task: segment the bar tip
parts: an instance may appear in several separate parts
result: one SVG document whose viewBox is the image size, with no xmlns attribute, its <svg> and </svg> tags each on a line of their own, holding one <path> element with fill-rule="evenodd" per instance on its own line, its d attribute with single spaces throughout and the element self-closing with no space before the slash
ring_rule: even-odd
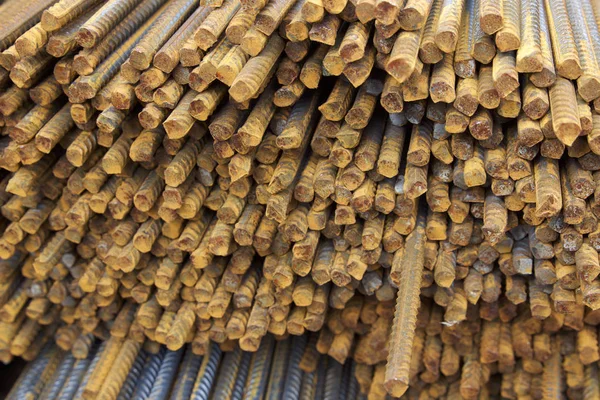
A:
<svg viewBox="0 0 600 400">
<path fill-rule="evenodd" d="M 384 386 L 386 390 L 391 396 L 399 398 L 400 397 L 404 395 L 408 388 L 408 384 L 399 380 L 400 379 L 390 379 L 392 380 L 387 380 L 384 384 Z"/>
</svg>

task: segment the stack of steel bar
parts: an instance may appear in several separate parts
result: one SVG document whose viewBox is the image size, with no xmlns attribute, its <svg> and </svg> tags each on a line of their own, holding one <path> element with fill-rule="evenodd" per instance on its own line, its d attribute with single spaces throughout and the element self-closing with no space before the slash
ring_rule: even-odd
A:
<svg viewBox="0 0 600 400">
<path fill-rule="evenodd" d="M 600 271 L 600 2 L 591 0 L 8 0 L 0 4 L 0 359 L 7 363 L 16 355 L 32 361 L 50 341 L 77 357 L 86 358 L 96 337 L 106 341 L 109 354 L 131 364 L 142 347 L 191 348 L 194 355 L 206 354 L 214 341 L 226 350 L 258 351 L 268 332 L 279 339 L 315 331 L 318 351 L 342 363 L 353 357 L 361 390 L 373 399 L 393 395 L 476 398 L 500 391 L 507 398 L 599 397 Z M 122 387 L 101 388 L 113 365 L 104 358 L 88 397 L 115 398 Z"/>
<path fill-rule="evenodd" d="M 367 399 L 359 394 L 359 388 L 365 384 L 354 377 L 357 365 L 349 360 L 344 366 L 331 358 L 319 354 L 316 349 L 316 335 L 299 336 L 276 342 L 270 335 L 265 338 L 256 352 L 244 352 L 238 347 L 224 354 L 216 344 L 211 345 L 204 356 L 197 355 L 189 345 L 175 351 L 168 350 L 163 346 L 152 346 L 140 349 L 138 344 L 130 340 L 123 344 L 128 348 L 118 355 L 111 351 L 117 338 L 92 347 L 86 357 L 79 359 L 51 344 L 46 345 L 37 358 L 25 367 L 6 399 L 15 400 L 30 398 L 70 400 L 84 398 L 116 398 L 121 400 L 172 399 L 258 399 L 262 398 L 313 399 Z M 103 381 L 98 379 L 102 369 L 115 365 Z"/>
</svg>

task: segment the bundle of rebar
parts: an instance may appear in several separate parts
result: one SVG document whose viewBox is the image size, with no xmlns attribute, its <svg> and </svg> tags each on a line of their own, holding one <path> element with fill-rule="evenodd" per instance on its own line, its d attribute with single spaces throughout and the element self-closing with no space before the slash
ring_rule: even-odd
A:
<svg viewBox="0 0 600 400">
<path fill-rule="evenodd" d="M 600 321 L 600 2 L 587 0 L 111 0 L 5 0 L 0 8 L 0 359 L 6 363 L 19 356 L 32 361 L 41 352 L 57 366 L 64 357 L 88 361 L 97 338 L 106 341 L 93 378 L 82 390 L 84 398 L 116 399 L 135 360 L 164 345 L 189 361 L 214 350 L 260 352 L 269 332 L 278 340 L 311 332 L 318 353 L 330 355 L 340 365 L 352 359 L 360 391 L 371 399 L 406 395 L 411 398 L 561 398 L 600 399 L 598 329 Z"/>
<path fill-rule="evenodd" d="M 238 347 L 225 353 L 215 343 L 211 344 L 204 355 L 197 355 L 189 344 L 173 352 L 162 346 L 139 349 L 140 345 L 131 339 L 124 340 L 115 338 L 101 344 L 94 344 L 85 358 L 79 359 L 52 344 L 47 344 L 35 360 L 24 368 L 6 399 L 13 400 L 28 398 L 61 399 L 80 398 L 90 393 L 86 390 L 87 384 L 96 380 L 99 366 L 109 360 L 105 358 L 117 341 L 121 341 L 123 353 L 110 359 L 121 366 L 110 371 L 110 379 L 100 388 L 98 398 L 111 397 L 102 394 L 109 393 L 119 399 L 193 399 L 208 398 L 209 393 L 216 399 L 266 398 L 339 399 L 367 398 L 364 394 L 359 396 L 361 382 L 354 376 L 358 365 L 350 360 L 343 365 L 329 357 L 320 355 L 316 348 L 316 334 L 296 336 L 276 342 L 271 335 L 267 335 L 256 352 L 244 352 Z"/>
</svg>

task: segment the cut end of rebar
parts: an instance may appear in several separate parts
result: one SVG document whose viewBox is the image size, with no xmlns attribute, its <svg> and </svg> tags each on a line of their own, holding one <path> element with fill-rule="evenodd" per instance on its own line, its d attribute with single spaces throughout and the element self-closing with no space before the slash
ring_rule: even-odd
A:
<svg viewBox="0 0 600 400">
<path fill-rule="evenodd" d="M 556 135 L 562 143 L 567 146 L 571 146 L 579 136 L 581 132 L 581 126 L 575 123 L 563 123 L 558 126 L 554 128 Z"/>
<path fill-rule="evenodd" d="M 136 69 L 140 71 L 144 71 L 150 67 L 151 59 L 146 52 L 142 49 L 135 48 L 132 51 L 129 59 L 132 66 Z"/>
<path fill-rule="evenodd" d="M 522 73 L 537 73 L 543 71 L 543 66 L 540 52 L 535 54 L 519 57 L 517 54 L 516 68 L 517 72 Z"/>
<path fill-rule="evenodd" d="M 76 36 L 76 40 L 78 44 L 84 48 L 91 48 L 95 46 L 96 44 L 96 37 L 88 28 L 84 27 L 80 28 Z"/>
<path fill-rule="evenodd" d="M 400 12 L 399 19 L 401 28 L 405 30 L 415 30 L 420 29 L 425 21 L 426 17 L 418 10 L 414 8 L 405 8 Z"/>
<path fill-rule="evenodd" d="M 50 32 L 54 31 L 60 28 L 61 27 L 59 19 L 47 10 L 46 10 L 42 13 L 41 22 L 41 26 L 45 31 Z"/>
<path fill-rule="evenodd" d="M 178 60 L 171 58 L 168 54 L 164 53 L 160 53 L 155 56 L 153 61 L 153 65 L 160 70 L 165 73 L 171 73 L 176 66 L 177 66 Z"/>
<path fill-rule="evenodd" d="M 577 81 L 577 92 L 585 102 L 590 102 L 594 100 L 600 96 L 600 80 L 597 76 L 583 74 Z"/>
<path fill-rule="evenodd" d="M 495 33 L 501 29 L 504 25 L 502 16 L 493 14 L 489 14 L 487 15 L 481 16 L 480 21 L 480 25 L 482 29 L 486 34 L 491 35 Z"/>
<path fill-rule="evenodd" d="M 185 125 L 174 119 L 163 122 L 163 126 L 166 132 L 169 139 L 179 139 L 183 137 L 188 133 L 191 128 L 191 125 L 187 130 Z"/>
<path fill-rule="evenodd" d="M 37 44 L 31 41 L 24 37 L 19 37 L 15 42 L 15 47 L 20 57 L 22 58 L 36 54 L 38 48 Z"/>
<path fill-rule="evenodd" d="M 571 60 L 566 60 L 562 63 L 557 65 L 557 71 L 559 75 L 567 79 L 571 80 L 575 80 L 581 76 L 582 72 L 581 66 L 578 61 L 570 59 Z"/>
<path fill-rule="evenodd" d="M 452 53 L 456 48 L 458 37 L 456 33 L 448 31 L 444 31 L 446 32 L 441 32 L 437 34 L 435 38 L 435 42 L 439 49 L 446 53 Z"/>
<path fill-rule="evenodd" d="M 70 102 L 77 103 L 82 103 L 86 100 L 94 98 L 96 94 L 96 90 L 87 82 L 85 82 L 80 80 L 74 83 L 68 90 L 68 94 Z"/>
<path fill-rule="evenodd" d="M 31 77 L 28 72 L 23 69 L 19 68 L 16 66 L 11 69 L 10 74 L 9 76 L 11 80 L 16 86 L 20 88 L 24 88 L 26 87 L 28 82 L 30 82 Z"/>
<path fill-rule="evenodd" d="M 394 379 L 390 380 L 387 380 L 384 384 L 384 386 L 386 390 L 391 396 L 396 397 L 401 397 L 406 392 L 408 388 L 408 384 L 407 384 L 403 382 L 398 379 Z"/>
<path fill-rule="evenodd" d="M 403 59 L 397 59 L 395 60 L 391 60 L 387 63 L 386 68 L 389 74 L 393 76 L 398 82 L 398 83 L 402 83 L 408 79 L 412 73 L 414 69 L 414 65 L 410 65 Z"/>
</svg>

